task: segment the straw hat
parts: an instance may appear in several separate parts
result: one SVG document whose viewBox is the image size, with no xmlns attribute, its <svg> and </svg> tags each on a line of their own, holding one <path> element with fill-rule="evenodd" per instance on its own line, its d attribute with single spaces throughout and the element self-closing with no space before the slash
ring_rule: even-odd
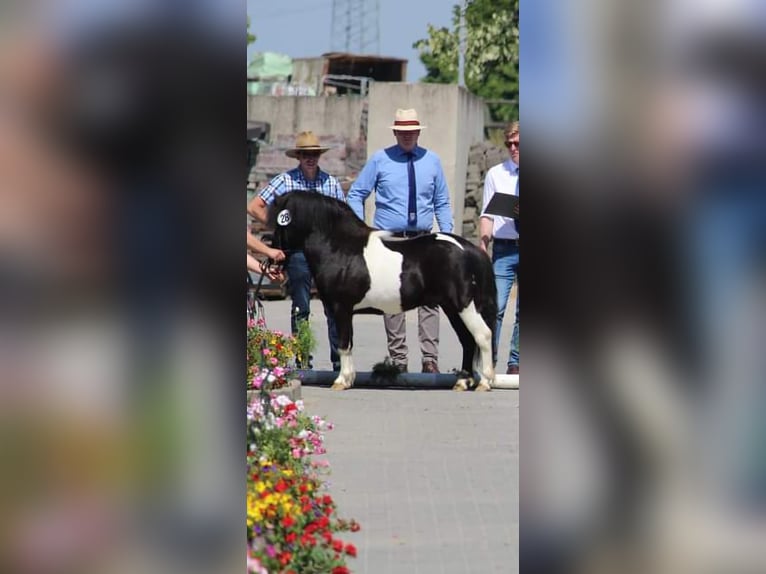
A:
<svg viewBox="0 0 766 574">
<path fill-rule="evenodd" d="M 416 110 L 412 109 L 399 109 L 396 111 L 394 124 L 390 126 L 391 129 L 399 131 L 414 131 L 424 129 L 428 126 L 421 125 L 418 119 Z"/>
<path fill-rule="evenodd" d="M 305 131 L 298 134 L 294 147 L 286 150 L 285 154 L 289 157 L 298 159 L 298 154 L 302 152 L 318 152 L 321 154 L 329 150 L 331 148 L 320 146 L 319 139 L 312 131 Z"/>
</svg>

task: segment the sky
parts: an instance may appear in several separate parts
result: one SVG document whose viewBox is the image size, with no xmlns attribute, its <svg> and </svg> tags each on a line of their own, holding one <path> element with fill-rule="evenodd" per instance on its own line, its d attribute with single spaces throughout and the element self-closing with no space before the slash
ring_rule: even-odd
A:
<svg viewBox="0 0 766 574">
<path fill-rule="evenodd" d="M 248 51 L 248 61 L 252 53 L 258 51 L 278 52 L 293 57 L 315 57 L 332 50 L 331 33 L 332 0 L 247 0 L 248 14 L 251 20 L 251 32 L 257 36 L 257 41 Z M 440 27 L 451 27 L 453 6 L 460 0 L 365 0 L 367 6 L 374 7 L 377 3 L 379 7 L 380 55 L 408 59 L 407 81 L 415 82 L 425 76 L 426 71 L 412 45 L 415 41 L 428 37 L 428 24 Z M 337 0 L 341 5 L 349 0 Z"/>
</svg>

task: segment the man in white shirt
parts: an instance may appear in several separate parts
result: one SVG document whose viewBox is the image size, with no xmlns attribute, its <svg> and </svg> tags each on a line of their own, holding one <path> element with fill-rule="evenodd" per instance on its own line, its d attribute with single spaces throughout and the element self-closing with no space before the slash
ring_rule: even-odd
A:
<svg viewBox="0 0 766 574">
<path fill-rule="evenodd" d="M 493 241 L 492 258 L 498 297 L 498 311 L 493 350 L 493 363 L 497 361 L 500 334 L 508 300 L 515 280 L 517 284 L 515 317 L 506 374 L 519 374 L 519 307 L 518 284 L 519 244 L 518 203 L 514 209 L 514 219 L 485 213 L 490 200 L 497 192 L 519 196 L 519 122 L 513 122 L 507 126 L 504 132 L 504 142 L 509 151 L 509 159 L 491 168 L 487 173 L 485 180 L 480 227 L 480 248 L 488 253 L 489 242 Z"/>
</svg>

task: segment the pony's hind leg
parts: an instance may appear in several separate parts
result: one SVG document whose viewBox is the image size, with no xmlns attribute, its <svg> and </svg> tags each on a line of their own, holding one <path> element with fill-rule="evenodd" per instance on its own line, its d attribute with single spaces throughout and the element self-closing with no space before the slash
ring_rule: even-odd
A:
<svg viewBox="0 0 766 574">
<path fill-rule="evenodd" d="M 335 314 L 339 343 L 339 347 L 338 352 L 340 356 L 340 371 L 331 388 L 334 390 L 345 390 L 353 386 L 356 374 L 353 363 L 352 356 L 352 313 L 336 310 Z"/>
<path fill-rule="evenodd" d="M 457 312 L 451 310 L 443 309 L 457 335 L 463 349 L 463 357 L 460 371 L 456 383 L 452 389 L 456 391 L 465 391 L 474 386 L 475 382 L 473 378 L 474 366 L 474 358 L 476 350 L 476 345 L 473 336 L 464 323 Z"/>
<path fill-rule="evenodd" d="M 495 373 L 492 361 L 492 333 L 491 329 L 477 311 L 472 301 L 464 310 L 460 312 L 460 316 L 465 326 L 470 332 L 477 346 L 476 355 L 474 359 L 475 366 L 480 375 L 480 380 L 476 390 L 479 391 L 489 391 L 494 383 Z"/>
</svg>

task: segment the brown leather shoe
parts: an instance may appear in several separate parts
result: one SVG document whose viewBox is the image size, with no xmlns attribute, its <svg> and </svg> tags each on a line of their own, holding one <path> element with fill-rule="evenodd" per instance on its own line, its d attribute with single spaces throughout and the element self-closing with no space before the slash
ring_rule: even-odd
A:
<svg viewBox="0 0 766 574">
<path fill-rule="evenodd" d="M 437 365 L 435 361 L 424 361 L 422 367 L 422 373 L 439 374 L 440 372 Z"/>
<path fill-rule="evenodd" d="M 507 369 L 506 374 L 511 375 L 515 374 L 516 375 L 520 374 L 519 373 L 519 366 L 517 365 L 509 365 Z"/>
</svg>

